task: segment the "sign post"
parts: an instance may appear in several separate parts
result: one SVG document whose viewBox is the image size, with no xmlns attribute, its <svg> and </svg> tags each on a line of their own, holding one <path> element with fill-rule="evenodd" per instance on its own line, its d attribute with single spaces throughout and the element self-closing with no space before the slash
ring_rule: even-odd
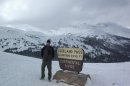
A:
<svg viewBox="0 0 130 86">
<path fill-rule="evenodd" d="M 60 67 L 61 69 L 66 70 L 78 72 L 78 73 L 82 71 L 83 61 L 84 57 L 84 53 L 83 49 L 79 48 L 58 48 L 57 53 L 59 61 Z"/>
</svg>

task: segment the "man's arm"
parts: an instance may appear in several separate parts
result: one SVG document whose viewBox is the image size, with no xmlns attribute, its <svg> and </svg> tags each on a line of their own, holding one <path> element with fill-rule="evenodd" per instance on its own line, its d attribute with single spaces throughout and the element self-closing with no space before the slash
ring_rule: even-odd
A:
<svg viewBox="0 0 130 86">
<path fill-rule="evenodd" d="M 54 58 L 54 48 L 52 46 L 52 58 Z"/>
<path fill-rule="evenodd" d="M 41 50 L 41 58 L 43 58 L 43 47 Z"/>
<path fill-rule="evenodd" d="M 45 48 L 44 46 L 41 50 L 41 56 L 43 59 L 44 52 L 42 52 L 46 49 Z"/>
</svg>

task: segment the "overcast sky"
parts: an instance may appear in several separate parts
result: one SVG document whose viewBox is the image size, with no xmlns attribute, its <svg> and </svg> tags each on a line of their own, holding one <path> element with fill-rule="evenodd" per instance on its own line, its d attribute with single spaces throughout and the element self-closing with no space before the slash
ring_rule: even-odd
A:
<svg viewBox="0 0 130 86">
<path fill-rule="evenodd" d="M 17 24 L 28 24 L 37 27 L 41 28 L 47 26 L 51 27 L 56 26 L 62 26 L 70 24 L 74 24 L 80 22 L 96 23 L 101 22 L 112 22 L 120 24 L 127 27 L 130 27 L 130 0 L 0 0 L 0 25 Z"/>
</svg>

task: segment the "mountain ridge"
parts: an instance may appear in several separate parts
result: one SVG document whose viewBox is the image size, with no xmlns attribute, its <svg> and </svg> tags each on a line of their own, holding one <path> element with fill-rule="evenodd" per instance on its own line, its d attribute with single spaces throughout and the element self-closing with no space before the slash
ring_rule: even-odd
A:
<svg viewBox="0 0 130 86">
<path fill-rule="evenodd" d="M 2 29 L 0 26 L 0 50 L 2 51 L 14 53 L 22 55 L 26 55 L 28 56 L 40 58 L 40 51 L 42 47 L 46 44 L 46 40 L 49 39 L 53 40 L 52 41 L 52 45 L 54 46 L 56 53 L 57 48 L 60 47 L 80 48 L 84 49 L 86 56 L 85 58 L 91 62 L 114 62 L 129 61 L 130 59 L 130 40 L 129 36 L 128 38 L 120 36 L 114 34 L 110 34 L 103 31 L 104 32 L 102 32 L 98 30 L 96 30 L 97 32 L 99 31 L 100 34 L 96 33 L 95 35 L 93 30 L 91 34 L 89 34 L 84 32 L 84 35 L 83 33 L 79 34 L 74 33 L 74 28 L 70 31 L 73 31 L 73 33 L 67 33 L 67 30 L 66 32 L 67 34 L 49 35 L 44 34 L 37 32 L 36 33 L 31 31 L 31 32 L 29 31 L 15 30 L 15 28 L 2 27 Z M 62 28 L 63 32 L 66 30 Z M 82 32 L 82 29 L 81 31 L 78 32 Z M 80 27 L 79 29 L 81 29 Z M 98 27 L 97 29 L 99 29 Z M 78 27 L 77 28 L 78 30 Z"/>
</svg>

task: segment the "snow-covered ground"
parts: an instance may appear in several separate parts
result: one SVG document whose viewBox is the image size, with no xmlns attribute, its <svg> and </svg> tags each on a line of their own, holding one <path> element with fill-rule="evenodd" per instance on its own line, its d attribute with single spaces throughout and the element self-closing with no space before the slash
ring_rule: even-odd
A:
<svg viewBox="0 0 130 86">
<path fill-rule="evenodd" d="M 0 53 L 0 86 L 69 86 L 63 83 L 56 83 L 55 81 L 49 82 L 48 83 L 47 76 L 47 69 L 46 72 L 46 76 L 45 80 L 40 80 L 41 66 L 42 61 L 39 59 L 28 57 L 12 54 L 1 52 Z M 92 80 L 90 81 L 88 78 L 88 83 L 87 81 L 86 86 L 130 86 L 130 70 L 129 65 L 130 67 L 130 62 L 127 62 L 123 63 L 84 63 L 83 69 L 81 73 L 90 74 Z M 53 61 L 53 76 L 56 71 L 60 70 L 59 65 L 57 61 Z"/>
</svg>

